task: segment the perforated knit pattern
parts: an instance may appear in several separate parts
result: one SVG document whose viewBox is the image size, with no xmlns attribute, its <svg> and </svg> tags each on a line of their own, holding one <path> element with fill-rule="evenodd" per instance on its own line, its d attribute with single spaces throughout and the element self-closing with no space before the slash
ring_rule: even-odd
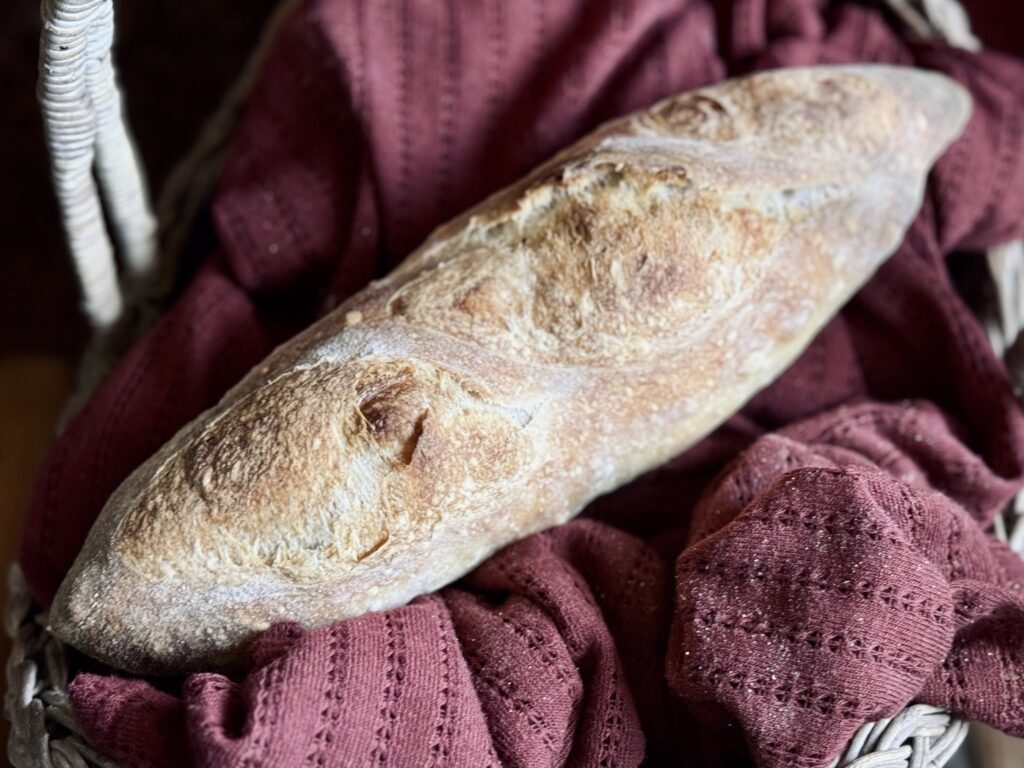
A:
<svg viewBox="0 0 1024 768">
<path fill-rule="evenodd" d="M 1018 655 L 1024 626 L 1024 562 L 994 557 L 997 548 L 963 508 L 933 489 L 956 490 L 962 456 L 948 455 L 947 475 L 893 475 L 883 468 L 892 463 L 900 430 L 910 425 L 917 443 L 947 445 L 948 431 L 932 412 L 915 419 L 916 405 L 900 406 L 898 420 L 893 405 L 840 409 L 794 429 L 798 433 L 830 437 L 819 455 L 814 444 L 795 443 L 785 434 L 766 437 L 749 449 L 697 506 L 697 521 L 712 509 L 718 524 L 679 557 L 676 567 L 676 602 L 668 662 L 670 685 L 686 698 L 712 698 L 732 709 L 747 726 L 755 755 L 763 764 L 779 764 L 781 753 L 794 764 L 814 766 L 852 736 L 863 721 L 886 717 L 914 698 L 976 716 L 992 685 L 981 681 L 991 671 L 958 662 L 972 651 L 955 649 L 979 622 L 998 615 L 1005 626 L 998 632 L 984 632 L 987 653 Z M 988 721 L 1021 733 L 1024 720 L 1012 676 L 986 705 Z M 764 472 L 779 455 L 800 456 L 799 465 Z M 783 739 L 789 726 L 804 734 L 799 743 Z M 852 417 L 861 423 L 859 431 L 835 427 Z M 843 458 L 844 439 L 855 436 L 857 447 Z M 778 723 L 780 705 L 789 723 Z M 742 493 L 736 493 L 741 479 L 748 480 Z"/>
<path fill-rule="evenodd" d="M 236 681 L 207 673 L 161 687 L 100 672 L 78 675 L 70 689 L 78 720 L 101 750 L 125 765 L 268 766 L 314 765 L 635 766 L 642 761 L 718 765 L 747 748 L 764 768 L 826 766 L 864 719 L 894 714 L 915 698 L 1023 733 L 1021 564 L 981 532 L 1024 480 L 1024 419 L 983 331 L 951 286 L 943 258 L 956 247 L 979 248 L 1024 232 L 1024 65 L 996 55 L 906 45 L 876 8 L 839 2 L 824 16 L 815 0 L 747 0 L 712 5 L 698 0 L 423 1 L 307 0 L 273 51 L 233 145 L 214 210 L 223 249 L 208 261 L 174 308 L 125 360 L 60 439 L 42 476 L 20 556 L 37 597 L 48 601 L 107 495 L 126 474 L 280 340 L 402 257 L 435 225 L 515 177 L 604 118 L 734 72 L 770 66 L 865 60 L 920 64 L 951 73 L 975 94 L 976 110 L 967 132 L 935 168 L 925 205 L 900 250 L 784 376 L 714 434 L 685 455 L 593 505 L 585 519 L 517 543 L 451 588 L 402 608 L 306 633 L 293 626 L 273 627 L 252 650 L 252 664 Z"/>
</svg>

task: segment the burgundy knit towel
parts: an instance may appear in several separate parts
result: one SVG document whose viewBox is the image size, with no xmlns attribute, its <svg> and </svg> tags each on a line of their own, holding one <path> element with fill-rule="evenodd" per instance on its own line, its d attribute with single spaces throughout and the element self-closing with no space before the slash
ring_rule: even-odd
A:
<svg viewBox="0 0 1024 768">
<path fill-rule="evenodd" d="M 523 0 L 307 0 L 277 42 L 232 145 L 214 210 L 222 249 L 208 261 L 170 313 L 139 343 L 60 438 L 40 479 L 23 543 L 21 561 L 40 601 L 49 601 L 104 501 L 122 478 L 281 340 L 400 259 L 436 225 L 522 173 L 605 118 L 734 73 L 772 66 L 868 60 L 920 65 L 947 72 L 972 90 L 976 110 L 966 132 L 935 168 L 922 210 L 899 251 L 784 376 L 695 449 L 591 506 L 587 517 L 508 547 L 456 585 L 404 607 L 306 632 L 294 626 L 275 626 L 254 646 L 250 671 L 238 681 L 207 673 L 170 681 L 131 680 L 104 669 L 79 674 L 70 685 L 76 715 L 99 750 L 130 766 L 560 766 L 727 765 L 747 751 L 762 768 L 825 765 L 865 720 L 894 714 L 912 700 L 931 702 L 1024 736 L 1024 566 L 983 530 L 1024 483 L 1024 417 L 981 329 L 947 278 L 946 255 L 1024 235 L 1024 64 L 1007 57 L 906 44 L 871 4 L 784 0 Z"/>
</svg>

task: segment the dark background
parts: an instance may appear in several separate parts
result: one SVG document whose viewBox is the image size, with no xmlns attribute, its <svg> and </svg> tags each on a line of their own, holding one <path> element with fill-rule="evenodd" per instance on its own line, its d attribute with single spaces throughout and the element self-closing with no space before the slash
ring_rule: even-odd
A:
<svg viewBox="0 0 1024 768">
<path fill-rule="evenodd" d="M 75 357 L 85 339 L 86 329 L 78 308 L 78 295 L 50 185 L 47 157 L 35 92 L 40 17 L 39 4 L 30 0 L 8 0 L 0 4 L 0 81 L 4 93 L 0 116 L 0 355 L 42 354 Z M 116 53 L 129 114 L 154 194 L 176 160 L 186 152 L 205 117 L 212 111 L 252 50 L 273 0 L 186 0 L 116 0 L 118 44 Z"/>
</svg>

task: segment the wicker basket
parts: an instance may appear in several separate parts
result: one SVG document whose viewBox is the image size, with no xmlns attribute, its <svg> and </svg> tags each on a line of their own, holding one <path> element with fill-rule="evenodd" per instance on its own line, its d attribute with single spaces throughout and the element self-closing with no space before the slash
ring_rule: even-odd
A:
<svg viewBox="0 0 1024 768">
<path fill-rule="evenodd" d="M 122 100 L 111 52 L 114 27 L 113 0 L 43 0 L 39 93 L 52 163 L 52 170 L 69 248 L 80 281 L 84 310 L 93 328 L 93 340 L 83 358 L 77 391 L 68 404 L 68 413 L 81 404 L 128 343 L 139 335 L 157 315 L 173 279 L 179 253 L 216 180 L 228 136 L 258 72 L 262 56 L 296 0 L 284 0 L 267 24 L 262 41 L 239 79 L 205 127 L 193 149 L 169 177 L 154 211 L 122 110 Z M 8 573 L 8 592 L 4 623 L 13 645 L 6 666 L 7 687 L 3 713 L 12 725 L 7 757 L 16 768 L 80 768 L 114 766 L 87 743 L 75 721 L 68 702 L 69 655 L 61 642 L 47 631 L 47 614 L 33 603 L 17 564 Z M 912 705 L 894 718 L 865 724 L 831 768 L 941 768 L 949 763 L 966 737 L 967 724 L 932 706 Z M 1006 353 L 1024 323 L 1024 246 L 1018 242 L 989 252 L 989 264 L 1000 301 L 985 323 L 996 350 Z M 962 48 L 978 48 L 962 7 L 954 0 L 885 0 L 914 35 L 941 38 Z M 1024 554 L 1024 524 L 1014 525 L 1024 508 L 1020 503 L 997 524 L 997 532 Z M 123 266 L 119 278 L 115 250 Z M 1024 380 L 1024 365 L 1017 374 Z"/>
</svg>

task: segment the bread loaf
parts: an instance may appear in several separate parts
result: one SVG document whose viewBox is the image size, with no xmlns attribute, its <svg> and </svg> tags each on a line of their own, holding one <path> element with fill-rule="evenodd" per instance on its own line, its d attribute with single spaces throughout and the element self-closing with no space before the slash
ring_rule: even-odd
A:
<svg viewBox="0 0 1024 768">
<path fill-rule="evenodd" d="M 58 595 L 50 617 L 56 634 L 89 655 L 133 672 L 162 673 L 230 667 L 255 635 L 281 620 L 313 626 L 402 604 L 461 576 L 504 545 L 573 517 L 591 500 L 675 455 L 709 432 L 782 371 L 899 243 L 919 207 L 929 166 L 963 128 L 970 109 L 966 92 L 942 76 L 892 66 L 795 69 L 755 75 L 664 100 L 650 109 L 606 124 L 523 179 L 435 232 L 405 263 L 280 348 L 131 475 L 110 498 Z"/>
</svg>

